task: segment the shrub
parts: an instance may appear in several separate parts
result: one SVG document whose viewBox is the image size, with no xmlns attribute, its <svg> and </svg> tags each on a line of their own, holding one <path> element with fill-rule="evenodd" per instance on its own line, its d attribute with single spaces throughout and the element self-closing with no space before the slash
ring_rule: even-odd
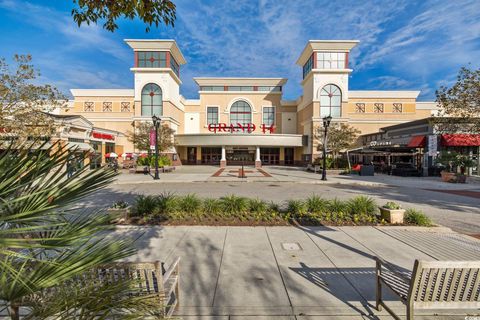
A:
<svg viewBox="0 0 480 320">
<path fill-rule="evenodd" d="M 248 203 L 246 198 L 233 195 L 229 195 L 221 198 L 222 208 L 224 212 L 225 213 L 231 215 L 239 215 L 246 212 L 248 208 Z"/>
<path fill-rule="evenodd" d="M 151 214 L 155 211 L 158 202 L 157 197 L 148 195 L 140 195 L 138 196 L 137 196 L 130 212 L 130 216 L 139 217 L 145 216 Z"/>
<path fill-rule="evenodd" d="M 114 202 L 110 208 L 113 209 L 125 209 L 130 205 L 126 202 L 124 201 L 118 201 Z"/>
<path fill-rule="evenodd" d="M 204 213 L 210 215 L 217 215 L 221 213 L 223 209 L 222 207 L 222 203 L 219 199 L 208 198 L 203 200 L 203 204 L 202 208 Z"/>
<path fill-rule="evenodd" d="M 347 205 L 349 213 L 353 216 L 355 214 L 367 216 L 371 216 L 376 214 L 377 206 L 375 202 L 372 198 L 364 196 L 357 196 L 347 201 Z"/>
<path fill-rule="evenodd" d="M 188 195 L 181 197 L 178 198 L 178 209 L 183 212 L 188 213 L 194 213 L 198 211 L 200 211 L 202 204 L 202 200 L 198 198 L 195 194 L 188 194 Z"/>
<path fill-rule="evenodd" d="M 401 209 L 401 206 L 395 202 L 391 201 L 389 202 L 387 202 L 384 206 L 383 204 L 383 208 L 391 210 L 396 210 Z"/>
<path fill-rule="evenodd" d="M 268 211 L 269 207 L 267 203 L 264 201 L 257 198 L 255 199 L 249 199 L 248 202 L 248 206 L 249 212 L 254 213 L 260 215 L 265 215 Z"/>
<path fill-rule="evenodd" d="M 287 203 L 287 212 L 294 218 L 301 218 L 306 215 L 307 211 L 307 208 L 304 201 L 302 200 L 289 200 Z"/>
<path fill-rule="evenodd" d="M 329 201 L 320 197 L 316 195 L 312 195 L 312 196 L 306 199 L 306 203 L 307 211 L 310 213 L 323 213 L 328 209 Z"/>
<path fill-rule="evenodd" d="M 169 217 L 169 215 L 170 215 L 178 211 L 178 200 L 176 196 L 172 193 L 168 192 L 165 192 L 160 194 L 157 198 L 157 205 L 154 211 L 155 215 L 161 217 L 159 218 L 165 219 Z"/>
<path fill-rule="evenodd" d="M 404 219 L 406 223 L 413 224 L 420 226 L 432 226 L 432 222 L 430 218 L 427 216 L 421 211 L 416 209 L 410 208 L 406 210 Z"/>
<path fill-rule="evenodd" d="M 347 205 L 344 201 L 340 200 L 337 198 L 336 198 L 328 202 L 328 211 L 331 213 L 336 213 L 343 212 L 347 211 Z"/>
</svg>

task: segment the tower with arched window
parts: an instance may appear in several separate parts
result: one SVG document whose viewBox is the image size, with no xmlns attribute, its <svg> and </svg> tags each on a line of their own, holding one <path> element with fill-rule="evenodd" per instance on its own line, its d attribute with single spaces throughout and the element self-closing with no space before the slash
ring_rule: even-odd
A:
<svg viewBox="0 0 480 320">
<path fill-rule="evenodd" d="M 149 121 L 153 115 L 163 118 L 176 131 L 181 132 L 182 128 L 179 127 L 179 123 L 175 123 L 173 115 L 177 110 L 182 110 L 183 106 L 180 100 L 181 70 L 181 65 L 186 63 L 185 59 L 174 40 L 151 40 L 143 39 L 141 40 L 125 40 L 128 45 L 134 50 L 134 64 L 131 70 L 134 74 L 134 103 L 135 109 L 134 113 L 136 121 Z"/>
</svg>

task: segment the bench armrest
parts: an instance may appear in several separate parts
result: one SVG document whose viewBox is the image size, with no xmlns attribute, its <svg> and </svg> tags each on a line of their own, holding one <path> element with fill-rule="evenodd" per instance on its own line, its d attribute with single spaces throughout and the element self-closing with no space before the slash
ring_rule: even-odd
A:
<svg viewBox="0 0 480 320">
<path fill-rule="evenodd" d="M 408 275 L 397 266 L 379 257 L 375 257 L 377 271 L 381 274 L 382 270 L 382 267 L 402 280 L 406 283 L 409 284 L 411 279 Z"/>
</svg>

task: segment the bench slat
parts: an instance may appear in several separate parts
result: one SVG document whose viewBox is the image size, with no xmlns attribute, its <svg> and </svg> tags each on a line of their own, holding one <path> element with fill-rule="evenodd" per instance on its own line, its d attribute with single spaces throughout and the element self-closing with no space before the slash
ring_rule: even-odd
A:
<svg viewBox="0 0 480 320">
<path fill-rule="evenodd" d="M 437 269 L 437 272 L 435 278 L 435 283 L 434 288 L 432 292 L 431 300 L 434 301 L 438 300 L 439 298 L 439 291 L 440 285 L 443 281 L 444 273 L 445 275 L 445 270 L 443 269 Z"/>
<path fill-rule="evenodd" d="M 454 297 L 454 301 L 462 301 L 462 299 L 461 299 L 465 293 L 468 293 L 468 285 L 466 282 L 465 284 L 466 276 L 470 273 L 471 269 L 462 269 L 458 284 L 456 288 L 455 296 Z"/>
<path fill-rule="evenodd" d="M 470 299 L 470 301 L 475 301 L 475 300 L 480 298 L 479 296 L 480 286 L 480 271 L 478 268 L 477 270 L 475 284 L 473 285 L 471 294 Z"/>
<path fill-rule="evenodd" d="M 451 283 L 449 287 L 448 293 L 446 301 L 448 302 L 452 301 L 453 296 L 455 289 L 458 285 L 458 278 L 460 275 L 461 269 L 454 269 L 453 275 Z"/>
</svg>

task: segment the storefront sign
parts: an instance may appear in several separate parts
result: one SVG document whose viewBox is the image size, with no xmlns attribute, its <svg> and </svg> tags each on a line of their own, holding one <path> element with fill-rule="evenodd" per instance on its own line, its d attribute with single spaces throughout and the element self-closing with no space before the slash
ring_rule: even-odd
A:
<svg viewBox="0 0 480 320">
<path fill-rule="evenodd" d="M 371 141 L 370 144 L 371 147 L 376 146 L 390 146 L 392 144 L 391 141 Z"/>
<path fill-rule="evenodd" d="M 92 132 L 92 135 L 94 138 L 108 140 L 115 140 L 115 137 L 113 135 L 109 134 L 102 133 L 98 132 Z"/>
<path fill-rule="evenodd" d="M 257 130 L 256 125 L 252 123 L 244 124 L 237 123 L 236 125 L 232 124 L 229 125 L 225 123 L 221 123 L 217 124 L 209 124 L 208 129 L 211 132 L 217 133 L 218 132 L 228 132 L 232 133 L 237 132 L 244 132 L 251 133 Z M 275 133 L 275 126 L 273 125 L 270 126 L 263 124 L 260 127 L 260 131 L 265 134 L 266 133 Z"/>
<path fill-rule="evenodd" d="M 428 138 L 428 155 L 431 156 L 436 156 L 437 154 L 437 150 L 438 146 L 437 145 L 437 136 L 435 135 L 429 135 Z"/>
</svg>

